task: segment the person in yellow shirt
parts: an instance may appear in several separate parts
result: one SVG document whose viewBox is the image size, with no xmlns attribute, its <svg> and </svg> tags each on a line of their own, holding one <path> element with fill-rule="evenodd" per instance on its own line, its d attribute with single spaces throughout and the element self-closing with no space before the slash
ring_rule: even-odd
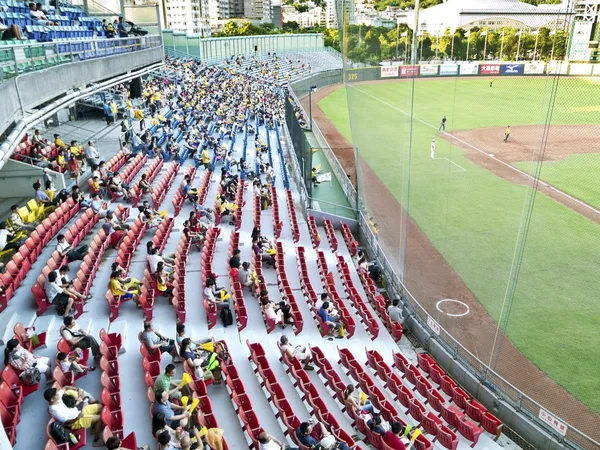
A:
<svg viewBox="0 0 600 450">
<path fill-rule="evenodd" d="M 504 138 L 504 143 L 507 143 L 510 136 L 511 131 L 510 129 L 510 125 L 506 127 Z"/>
<path fill-rule="evenodd" d="M 115 116 L 117 115 L 118 111 L 118 107 L 117 103 L 113 100 L 110 102 L 110 106 L 111 110 Z"/>
<path fill-rule="evenodd" d="M 66 167 L 66 160 L 64 154 L 64 150 L 62 149 L 58 152 L 57 156 L 56 161 L 61 170 L 64 170 Z"/>
<path fill-rule="evenodd" d="M 121 278 L 121 272 L 117 271 L 113 271 L 111 275 L 109 286 L 111 292 L 116 299 L 121 302 L 132 299 L 136 305 L 140 308 L 142 307 L 136 290 L 132 289 L 127 290 L 123 285 Z"/>
<path fill-rule="evenodd" d="M 56 146 L 57 147 L 62 148 L 66 147 L 66 145 L 62 139 L 61 139 L 59 134 L 54 134 L 54 143 Z"/>
<path fill-rule="evenodd" d="M 162 114 L 158 113 L 157 118 L 158 116 L 158 120 L 162 123 L 166 123 L 167 121 L 167 120 Z"/>
<path fill-rule="evenodd" d="M 133 109 L 133 105 L 131 99 L 128 99 L 127 101 L 127 105 L 128 109 Z"/>
<path fill-rule="evenodd" d="M 152 114 L 151 118 L 151 122 L 152 126 L 156 126 L 159 125 L 159 122 L 155 115 L 156 114 Z"/>
<path fill-rule="evenodd" d="M 210 156 L 206 147 L 205 146 L 202 150 L 201 157 L 202 163 L 207 171 L 210 167 Z"/>
</svg>

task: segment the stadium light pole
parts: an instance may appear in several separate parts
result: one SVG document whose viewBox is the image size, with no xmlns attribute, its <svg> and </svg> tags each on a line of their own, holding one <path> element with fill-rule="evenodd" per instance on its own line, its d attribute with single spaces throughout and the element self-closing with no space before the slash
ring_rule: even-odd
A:
<svg viewBox="0 0 600 450">
<path fill-rule="evenodd" d="M 517 34 L 518 38 L 518 45 L 517 50 L 516 61 L 519 61 L 520 50 L 521 40 L 522 30 L 519 30 Z"/>
<path fill-rule="evenodd" d="M 400 23 L 398 19 L 397 20 L 396 38 L 396 59 L 398 59 L 399 53 L 398 54 L 399 40 L 399 25 Z"/>
<path fill-rule="evenodd" d="M 420 0 L 415 0 L 414 17 L 413 33 L 412 40 L 412 64 L 416 66 L 417 60 L 416 62 L 417 56 L 417 37 L 419 25 L 419 16 Z"/>
<path fill-rule="evenodd" d="M 312 117 L 312 92 L 314 92 L 317 90 L 317 86 L 315 85 L 313 85 L 309 90 L 309 111 L 310 131 L 312 131 L 313 122 Z"/>
<path fill-rule="evenodd" d="M 501 43 L 500 56 L 499 60 L 502 61 L 503 54 L 504 40 L 505 34 L 504 29 L 501 34 Z"/>
</svg>

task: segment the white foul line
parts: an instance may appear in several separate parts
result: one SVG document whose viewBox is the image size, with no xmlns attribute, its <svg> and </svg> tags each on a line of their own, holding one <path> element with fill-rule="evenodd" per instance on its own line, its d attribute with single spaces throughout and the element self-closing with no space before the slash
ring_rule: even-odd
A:
<svg viewBox="0 0 600 450">
<path fill-rule="evenodd" d="M 446 160 L 451 163 L 458 167 L 461 171 L 466 172 L 466 169 L 449 159 L 450 158 L 445 157 L 441 157 L 435 158 L 436 157 L 430 159 L 437 160 Z"/>
<path fill-rule="evenodd" d="M 449 136 L 453 139 L 489 157 L 499 163 L 523 175 L 534 182 L 536 181 L 541 184 L 586 208 L 587 208 L 595 213 L 600 215 L 600 211 L 592 206 L 539 179 L 537 179 L 529 174 L 497 158 L 493 155 L 486 152 L 459 138 L 450 134 L 445 131 L 441 132 Z M 346 86 L 355 89 L 364 94 L 369 96 L 382 103 L 410 117 L 410 114 L 391 104 L 382 100 L 363 90 L 353 85 L 347 84 Z M 413 116 L 414 119 L 434 129 L 438 130 L 439 128 L 423 120 Z"/>
</svg>

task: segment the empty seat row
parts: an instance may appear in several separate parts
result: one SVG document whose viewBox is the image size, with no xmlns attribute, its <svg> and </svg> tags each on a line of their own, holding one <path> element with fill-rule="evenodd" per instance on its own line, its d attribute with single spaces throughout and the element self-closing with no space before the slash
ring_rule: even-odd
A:
<svg viewBox="0 0 600 450">
<path fill-rule="evenodd" d="M 275 187 L 273 181 L 273 185 L 271 187 L 271 194 L 272 204 L 271 206 L 273 222 L 273 230 L 274 238 L 279 239 L 283 227 L 283 223 L 280 218 L 278 200 L 277 195 L 277 191 Z"/>
<path fill-rule="evenodd" d="M 342 279 L 342 283 L 347 297 L 361 319 L 361 321 L 371 335 L 371 339 L 373 340 L 377 338 L 379 334 L 379 323 L 368 308 L 362 297 L 356 288 L 352 279 L 348 265 L 342 255 L 337 254 L 337 268 Z M 400 332 L 402 328 L 400 324 L 393 323 L 400 327 Z"/>
<path fill-rule="evenodd" d="M 178 173 L 180 166 L 178 162 L 172 162 L 169 166 L 165 174 L 161 179 L 157 187 L 154 191 L 151 197 L 153 204 L 155 209 L 158 209 L 162 203 L 167 193 L 174 181 Z"/>
<path fill-rule="evenodd" d="M 338 247 L 338 241 L 332 224 L 330 220 L 326 219 L 324 219 L 324 226 L 326 233 L 327 238 L 329 242 L 332 252 L 336 252 Z"/>
<path fill-rule="evenodd" d="M 349 251 L 351 256 L 355 255 L 357 251 L 359 246 L 358 241 L 354 237 L 348 225 L 344 222 L 340 222 L 341 229 L 344 240 Z"/>
</svg>

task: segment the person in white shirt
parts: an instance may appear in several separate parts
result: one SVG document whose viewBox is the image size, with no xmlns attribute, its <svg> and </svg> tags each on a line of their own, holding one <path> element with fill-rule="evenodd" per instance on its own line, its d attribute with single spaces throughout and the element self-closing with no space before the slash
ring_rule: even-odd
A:
<svg viewBox="0 0 600 450">
<path fill-rule="evenodd" d="M 283 443 L 275 438 L 271 436 L 266 432 L 262 431 L 258 437 L 259 446 L 259 450 L 283 450 L 289 447 Z"/>
<path fill-rule="evenodd" d="M 299 345 L 294 347 L 289 341 L 286 335 L 282 335 L 278 344 L 280 351 L 286 355 L 290 359 L 296 358 L 302 362 L 303 362 L 305 370 L 315 370 L 310 364 L 312 360 L 312 355 L 310 350 L 304 346 Z"/>
<path fill-rule="evenodd" d="M 395 299 L 391 302 L 393 303 L 388 307 L 387 311 L 390 318 L 393 322 L 397 322 L 403 325 L 405 319 L 403 315 L 403 310 L 401 306 L 400 305 L 399 307 L 400 303 L 399 299 Z"/>
<path fill-rule="evenodd" d="M 203 293 L 204 297 L 208 302 L 210 304 L 216 305 L 217 308 L 221 308 L 230 306 L 228 301 L 220 301 L 220 295 L 221 289 L 217 289 L 216 284 L 214 279 L 209 278 L 206 283 Z M 219 294 L 219 299 L 214 295 Z"/>
<path fill-rule="evenodd" d="M 59 253 L 62 258 L 66 256 L 68 261 L 83 260 L 85 255 L 87 255 L 88 251 L 88 248 L 85 244 L 75 249 L 67 242 L 65 236 L 60 233 L 57 237 L 58 243 L 56 249 Z"/>
<path fill-rule="evenodd" d="M 59 314 L 64 308 L 63 317 L 67 317 L 74 302 L 74 298 L 64 291 L 64 290 L 60 285 L 57 272 L 55 271 L 49 273 L 44 285 L 44 289 L 47 298 L 50 303 L 56 306 Z"/>
<path fill-rule="evenodd" d="M 19 240 L 11 242 L 7 242 L 11 239 L 15 237 L 14 233 L 13 233 L 7 229 L 7 224 L 3 221 L 0 225 L 0 250 L 5 250 L 16 249 L 21 246 L 21 241 Z"/>
<path fill-rule="evenodd" d="M 100 438 L 103 427 L 101 416 L 103 405 L 86 392 L 75 387 L 69 386 L 65 386 L 59 390 L 53 388 L 47 389 L 44 393 L 44 397 L 48 404 L 48 412 L 55 420 L 63 423 L 68 426 L 73 430 L 85 429 L 94 427 L 93 433 L 94 437 L 93 446 L 96 447 L 100 442 Z M 81 412 L 78 406 L 82 407 Z"/>
<path fill-rule="evenodd" d="M 86 159 L 90 167 L 93 167 L 96 163 L 96 159 L 99 158 L 99 154 L 95 147 L 93 141 L 88 141 L 88 145 L 85 149 L 84 151 Z"/>
<path fill-rule="evenodd" d="M 147 257 L 147 261 L 150 269 L 150 273 L 152 274 L 156 273 L 158 265 L 161 261 L 165 266 L 171 267 L 173 266 L 165 261 L 162 256 L 158 254 L 158 250 L 155 248 L 150 249 Z"/>
</svg>

